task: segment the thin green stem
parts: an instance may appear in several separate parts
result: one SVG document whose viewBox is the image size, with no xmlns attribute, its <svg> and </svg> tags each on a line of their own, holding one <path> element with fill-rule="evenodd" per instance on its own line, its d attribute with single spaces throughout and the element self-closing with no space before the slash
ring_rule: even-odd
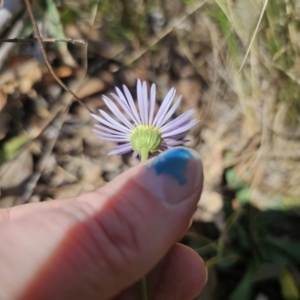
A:
<svg viewBox="0 0 300 300">
<path fill-rule="evenodd" d="M 148 300 L 147 285 L 146 281 L 146 277 L 145 276 L 141 278 L 140 281 L 140 285 L 141 299 L 144 300 Z"/>
<path fill-rule="evenodd" d="M 141 156 L 141 162 L 143 162 L 147 161 L 147 160 L 149 156 L 149 151 L 146 149 L 142 149 L 140 154 Z"/>
<path fill-rule="evenodd" d="M 146 281 L 146 277 L 145 276 L 140 279 L 140 285 L 141 299 L 144 300 L 148 300 L 147 285 Z M 141 162 L 146 162 L 149 156 L 149 151 L 146 149 L 142 149 L 141 154 L 140 152 L 141 158 Z"/>
</svg>

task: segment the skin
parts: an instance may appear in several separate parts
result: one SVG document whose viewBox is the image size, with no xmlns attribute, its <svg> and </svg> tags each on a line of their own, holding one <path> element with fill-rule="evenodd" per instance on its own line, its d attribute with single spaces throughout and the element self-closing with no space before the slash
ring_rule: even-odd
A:
<svg viewBox="0 0 300 300">
<path fill-rule="evenodd" d="M 47 202 L 29 204 L 8 209 L 0 210 L 0 266 L 0 299 L 114 299 L 141 299 L 138 280 L 146 274 L 149 299 L 170 299 L 187 300 L 192 299 L 200 293 L 207 279 L 207 272 L 203 261 L 196 252 L 185 246 L 176 243 L 187 231 L 201 193 L 203 179 L 201 163 L 196 153 L 191 150 L 192 156 L 185 169 L 186 184 L 181 185 L 171 176 L 165 174 L 159 175 L 146 164 L 141 164 L 127 171 L 100 189 L 74 198 Z M 166 186 L 173 187 L 166 190 Z"/>
</svg>

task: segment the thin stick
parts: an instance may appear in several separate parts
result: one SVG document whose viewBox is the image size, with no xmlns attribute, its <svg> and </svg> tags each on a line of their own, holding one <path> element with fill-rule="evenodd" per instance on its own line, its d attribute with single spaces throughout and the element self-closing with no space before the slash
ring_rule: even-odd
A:
<svg viewBox="0 0 300 300">
<path fill-rule="evenodd" d="M 148 300 L 148 296 L 147 285 L 146 276 L 144 276 L 140 279 L 139 284 L 140 286 L 141 300 Z M 147 149 L 143 149 L 141 152 L 140 157 L 141 155 L 141 162 L 146 162 L 149 156 L 149 151 Z"/>
<path fill-rule="evenodd" d="M 25 0 L 26 6 L 30 17 L 37 40 L 40 47 L 40 49 L 46 64 L 50 72 L 56 81 L 68 92 L 81 104 L 91 113 L 95 113 L 84 103 L 83 103 L 81 99 L 63 83 L 60 79 L 54 72 L 47 56 L 39 30 L 34 17 L 32 9 L 30 4 L 30 0 Z"/>
<path fill-rule="evenodd" d="M 244 58 L 236 76 L 238 76 L 243 67 L 248 56 L 253 43 L 256 35 L 257 33 L 261 22 L 265 11 L 268 3 L 268 0 L 265 0 L 265 2 L 262 9 L 260 16 L 255 29 L 252 37 L 248 48 Z"/>
<path fill-rule="evenodd" d="M 42 39 L 42 42 L 45 43 L 50 43 L 63 42 L 75 44 L 86 44 L 86 41 L 82 39 L 71 39 L 73 38 L 59 39 L 48 38 L 46 39 Z M 0 43 L 31 43 L 38 42 L 38 39 L 36 38 L 28 38 L 24 39 L 12 38 L 10 39 L 0 39 Z"/>
<path fill-rule="evenodd" d="M 141 298 L 143 300 L 148 300 L 147 285 L 146 281 L 146 277 L 145 276 L 141 278 L 139 284 L 140 282 L 140 286 Z"/>
</svg>

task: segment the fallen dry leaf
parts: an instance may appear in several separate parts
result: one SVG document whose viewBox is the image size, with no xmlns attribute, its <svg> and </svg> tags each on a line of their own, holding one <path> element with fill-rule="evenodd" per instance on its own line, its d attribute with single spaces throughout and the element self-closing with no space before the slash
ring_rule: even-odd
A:
<svg viewBox="0 0 300 300">
<path fill-rule="evenodd" d="M 0 91 L 0 111 L 3 109 L 7 102 L 7 94 L 2 91 Z"/>
<path fill-rule="evenodd" d="M 92 95 L 96 93 L 103 92 L 106 87 L 106 85 L 101 79 L 97 78 L 89 78 L 85 83 L 81 85 L 81 86 L 77 91 L 76 93 L 79 98 L 84 98 Z"/>
<path fill-rule="evenodd" d="M 3 164 L 0 169 L 0 188 L 1 192 L 0 203 L 0 208 L 7 207 L 18 204 L 22 204 L 22 196 L 24 192 L 26 181 L 29 178 L 33 171 L 33 161 L 31 153 L 29 148 L 25 148 L 20 154 L 17 158 L 12 161 Z"/>
</svg>

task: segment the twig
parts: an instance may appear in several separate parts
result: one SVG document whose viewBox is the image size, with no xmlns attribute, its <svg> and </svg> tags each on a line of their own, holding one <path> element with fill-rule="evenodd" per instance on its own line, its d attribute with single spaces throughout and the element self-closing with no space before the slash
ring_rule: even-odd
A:
<svg viewBox="0 0 300 300">
<path fill-rule="evenodd" d="M 26 6 L 30 17 L 37 40 L 40 47 L 41 52 L 47 66 L 50 72 L 56 81 L 68 92 L 81 104 L 91 113 L 95 113 L 84 103 L 83 103 L 81 99 L 63 83 L 60 79 L 54 72 L 47 56 L 39 30 L 34 17 L 32 9 L 30 4 L 30 0 L 25 0 Z"/>
<path fill-rule="evenodd" d="M 20 18 L 16 21 L 10 29 L 10 31 L 6 37 L 9 38 L 17 35 L 21 33 L 23 29 L 28 18 L 28 14 L 25 10 L 24 12 Z M 1 69 L 8 56 L 11 50 L 14 46 L 13 44 L 2 44 L 0 48 L 0 67 Z M 1 26 L 1 21 L 0 24 Z M 1 18 L 1 14 L 0 16 Z"/>
<path fill-rule="evenodd" d="M 263 17 L 265 11 L 268 3 L 268 0 L 265 0 L 265 2 L 262 9 L 260 16 L 255 29 L 249 45 L 247 51 L 240 67 L 236 76 L 238 76 L 242 69 L 248 56 L 253 43 L 257 33 Z"/>
<path fill-rule="evenodd" d="M 71 39 L 73 38 L 59 39 L 48 38 L 46 39 L 42 39 L 42 42 L 45 43 L 50 43 L 63 42 L 75 44 L 86 44 L 86 41 L 82 39 Z M 36 38 L 28 38 L 24 39 L 12 38 L 10 39 L 0 39 L 0 43 L 31 43 L 38 42 L 38 39 Z"/>
<path fill-rule="evenodd" d="M 41 135 L 44 131 L 49 129 L 50 121 L 52 124 L 52 131 L 53 137 L 48 139 L 45 146 L 43 148 L 43 152 L 37 163 L 36 170 L 31 176 L 25 188 L 25 191 L 22 197 L 24 203 L 27 203 L 33 193 L 37 183 L 41 176 L 46 163 L 54 147 L 58 137 L 61 128 L 64 123 L 66 117 L 69 110 L 72 98 L 70 94 L 66 93 L 62 98 L 56 110 L 54 110 L 52 116 L 51 120 L 47 123 L 37 137 Z M 98 4 L 99 1 L 97 1 L 94 6 L 91 18 L 91 29 L 95 20 Z M 79 87 L 83 82 L 87 69 L 87 61 L 85 61 L 84 70 L 85 68 L 85 74 L 80 77 L 75 84 Z M 85 57 L 87 57 L 88 44 L 85 44 Z M 70 93 L 69 89 L 65 90 Z"/>
</svg>

